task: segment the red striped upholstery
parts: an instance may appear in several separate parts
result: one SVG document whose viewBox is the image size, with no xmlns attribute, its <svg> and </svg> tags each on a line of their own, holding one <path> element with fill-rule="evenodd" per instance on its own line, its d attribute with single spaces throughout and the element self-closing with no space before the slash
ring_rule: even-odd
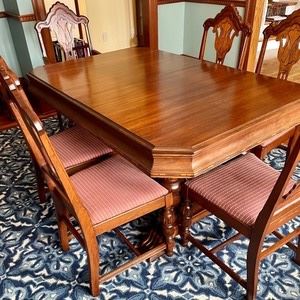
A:
<svg viewBox="0 0 300 300">
<path fill-rule="evenodd" d="M 187 183 L 189 199 L 202 202 L 209 202 L 214 207 L 216 207 L 240 222 L 245 225 L 252 226 L 257 218 L 273 188 L 280 173 L 263 162 L 253 154 L 247 154 L 218 167 L 215 169 L 192 180 Z M 295 182 L 291 181 L 288 191 Z"/>
<path fill-rule="evenodd" d="M 50 137 L 55 149 L 65 168 L 72 167 L 112 152 L 113 151 L 100 140 L 89 132 L 83 128 L 79 126 L 74 126 Z"/>
<path fill-rule="evenodd" d="M 134 166 L 124 159 L 117 155 L 109 158 L 101 163 L 77 173 L 70 177 L 78 194 L 89 213 L 93 223 L 95 224 L 125 212 L 167 194 L 167 190 L 155 181 L 143 173 Z"/>
</svg>

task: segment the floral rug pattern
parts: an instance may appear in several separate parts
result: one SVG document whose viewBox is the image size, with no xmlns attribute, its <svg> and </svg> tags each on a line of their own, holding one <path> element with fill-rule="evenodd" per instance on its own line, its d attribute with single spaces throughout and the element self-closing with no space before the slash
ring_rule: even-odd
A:
<svg viewBox="0 0 300 300">
<path fill-rule="evenodd" d="M 37 299 L 94 299 L 89 292 L 86 258 L 86 254 L 76 240 L 72 239 L 70 251 L 64 253 L 59 246 L 54 209 L 50 198 L 48 203 L 40 204 L 37 193 L 35 178 L 30 156 L 20 131 L 16 128 L 0 132 L 0 299 Z M 202 253 L 190 244 L 185 248 L 180 245 L 177 240 L 175 252 L 172 257 L 162 256 L 151 262 L 144 262 L 124 272 L 113 279 L 101 285 L 101 294 L 98 299 L 160 300 L 165 299 L 243 299 L 246 291 Z M 258 299 L 300 299 L 300 267 L 292 261 L 293 253 L 288 247 L 283 247 L 262 261 L 260 270 Z M 111 232 L 100 237 L 101 271 L 109 270 L 114 266 L 130 259 L 132 255 L 125 245 Z M 192 226 L 193 233 L 206 241 L 206 245 L 213 246 L 233 234 L 233 230 L 214 217 L 208 217 Z M 245 277 L 247 240 L 243 238 L 228 246 L 219 254 L 225 262 Z M 284 151 L 277 149 L 265 160 L 279 170 L 283 164 Z M 148 218 L 124 225 L 123 230 L 132 234 L 138 232 Z M 48 119 L 45 125 L 50 134 L 58 130 L 56 119 Z M 300 216 L 281 229 L 285 232 L 300 226 Z M 276 239 L 271 235 L 266 242 L 266 246 Z M 300 180 L 300 172 L 298 168 L 295 178 Z"/>
</svg>

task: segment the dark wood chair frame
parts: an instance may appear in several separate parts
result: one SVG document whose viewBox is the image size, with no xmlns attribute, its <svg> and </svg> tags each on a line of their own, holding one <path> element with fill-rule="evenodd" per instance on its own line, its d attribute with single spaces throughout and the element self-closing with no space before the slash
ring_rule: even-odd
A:
<svg viewBox="0 0 300 300">
<path fill-rule="evenodd" d="M 207 37 L 209 29 L 212 28 L 212 32 L 215 33 L 215 44 L 214 44 L 216 52 L 216 63 L 223 65 L 225 58 L 227 54 L 231 49 L 234 38 L 239 36 L 241 32 L 241 40 L 238 63 L 237 68 L 241 70 L 245 68 L 245 61 L 247 49 L 248 49 L 249 39 L 251 32 L 250 27 L 244 24 L 239 14 L 237 9 L 232 5 L 227 5 L 221 12 L 217 14 L 215 18 L 210 18 L 205 21 L 203 25 L 204 31 L 200 47 L 199 57 L 200 61 L 204 59 L 205 50 Z"/>
<path fill-rule="evenodd" d="M 46 202 L 46 197 L 47 189 L 45 185 L 45 180 L 36 160 L 34 158 L 34 154 L 31 155 L 33 162 L 34 168 L 35 168 L 37 184 L 38 193 L 41 204 L 42 203 Z M 89 167 L 102 161 L 112 155 L 112 153 L 108 153 L 108 154 L 94 158 L 76 165 L 68 167 L 65 169 L 68 175 L 72 175 L 79 171 Z M 5 79 L 8 76 L 13 80 L 16 87 L 22 90 L 22 87 L 19 79 L 15 73 L 9 69 L 4 59 L 0 55 L 0 71 L 3 75 Z M 9 94 L 5 88 L 5 83 L 0 81 L 0 88 L 1 94 L 3 98 L 4 104 L 5 102 L 7 107 L 9 101 L 14 102 L 14 98 L 10 98 Z M 31 105 L 27 98 L 24 97 L 24 101 L 27 106 L 31 107 Z M 30 151 L 30 146 L 28 143 L 28 145 Z M 14 104 L 17 105 L 17 103 Z"/>
<path fill-rule="evenodd" d="M 61 247 L 66 252 L 69 248 L 69 231 L 78 240 L 87 253 L 90 279 L 90 286 L 92 295 L 96 296 L 100 294 L 99 284 L 108 280 L 119 273 L 124 271 L 130 267 L 152 257 L 156 257 L 166 250 L 168 256 L 173 254 L 174 240 L 174 213 L 172 192 L 164 196 L 153 200 L 141 206 L 122 214 L 97 224 L 92 224 L 91 218 L 82 203 L 54 149 L 48 137 L 35 113 L 26 104 L 26 96 L 22 89 L 17 87 L 14 80 L 2 68 L 0 77 L 2 85 L 7 87 L 11 96 L 7 98 L 8 103 L 14 114 L 28 144 L 42 172 L 53 198 L 56 210 Z M 149 213 L 162 208 L 164 209 L 163 218 L 163 229 L 166 239 L 166 243 L 161 244 L 150 250 L 144 253 L 140 253 L 126 238 L 116 227 L 120 226 Z M 136 255 L 132 260 L 120 266 L 109 273 L 99 276 L 99 253 L 97 235 L 115 229 L 117 233 L 126 243 Z M 71 218 L 75 218 L 79 226 L 74 226 Z M 10 100 L 15 97 L 15 101 Z"/>
<path fill-rule="evenodd" d="M 189 229 L 191 225 L 192 216 L 191 209 L 192 204 L 187 194 L 185 199 L 180 232 L 183 245 L 187 245 L 187 242 L 190 241 L 214 262 L 247 290 L 247 299 L 252 300 L 256 299 L 258 276 L 260 261 L 273 252 L 285 244 L 295 252 L 295 256 L 294 261 L 300 266 L 300 228 L 297 228 L 292 232 L 284 236 L 277 231 L 279 227 L 285 224 L 292 219 L 300 215 L 300 184 L 295 184 L 291 190 L 286 195 L 284 192 L 295 169 L 300 159 L 300 125 L 294 129 L 294 134 L 290 141 L 285 166 L 278 179 L 268 199 L 260 213 L 255 223 L 250 229 L 223 212 L 209 204 L 203 199 L 199 199 L 199 204 L 210 212 L 218 217 L 230 226 L 236 229 L 239 233 L 211 249 L 207 249 L 200 241 L 196 239 L 190 234 Z M 249 243 L 247 255 L 247 280 L 242 278 L 230 268 L 219 258 L 215 254 L 231 242 L 241 237 L 243 235 L 249 239 Z M 265 237 L 270 234 L 274 234 L 279 240 L 272 245 L 264 250 L 262 248 Z M 290 241 L 298 236 L 298 246 Z"/>
<path fill-rule="evenodd" d="M 300 51 L 299 47 L 300 41 L 300 10 L 296 10 L 284 20 L 278 23 L 271 23 L 263 32 L 264 37 L 255 72 L 257 74 L 261 74 L 263 63 L 268 42 L 271 38 L 275 37 L 277 42 L 278 40 L 280 42 L 277 56 L 279 63 L 279 68 L 277 78 L 283 80 L 288 80 L 288 77 L 292 68 L 300 59 Z M 286 144 L 294 129 L 289 130 L 276 136 L 269 141 L 257 146 L 253 151 L 257 156 L 262 158 L 274 148 Z"/>
</svg>

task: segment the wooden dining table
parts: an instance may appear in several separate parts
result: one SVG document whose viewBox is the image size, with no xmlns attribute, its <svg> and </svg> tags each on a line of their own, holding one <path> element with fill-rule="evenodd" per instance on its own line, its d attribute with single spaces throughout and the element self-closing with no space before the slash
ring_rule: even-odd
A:
<svg viewBox="0 0 300 300">
<path fill-rule="evenodd" d="M 174 192 L 175 202 L 178 202 L 178 192 L 181 180 L 198 175 L 248 150 L 274 135 L 300 123 L 300 84 L 276 79 L 208 62 L 201 62 L 194 58 L 172 54 L 161 51 L 152 51 L 147 48 L 131 48 L 80 59 L 38 67 L 28 74 L 30 92 L 40 101 L 45 101 L 74 121 L 101 138 L 110 146 L 152 177 L 157 178 L 170 190 Z"/>
</svg>

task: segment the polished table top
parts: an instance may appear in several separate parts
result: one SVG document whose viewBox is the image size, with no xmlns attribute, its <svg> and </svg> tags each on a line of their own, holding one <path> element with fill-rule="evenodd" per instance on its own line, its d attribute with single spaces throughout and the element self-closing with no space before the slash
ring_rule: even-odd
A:
<svg viewBox="0 0 300 300">
<path fill-rule="evenodd" d="M 267 138 L 300 122 L 300 85 L 226 67 L 207 62 L 201 62 L 193 58 L 142 48 L 132 48 L 80 59 L 36 68 L 28 75 L 30 82 L 29 86 L 32 93 L 41 101 L 45 100 L 78 123 L 104 139 L 107 143 L 154 177 L 171 178 L 193 177 L 256 145 Z"/>
</svg>

